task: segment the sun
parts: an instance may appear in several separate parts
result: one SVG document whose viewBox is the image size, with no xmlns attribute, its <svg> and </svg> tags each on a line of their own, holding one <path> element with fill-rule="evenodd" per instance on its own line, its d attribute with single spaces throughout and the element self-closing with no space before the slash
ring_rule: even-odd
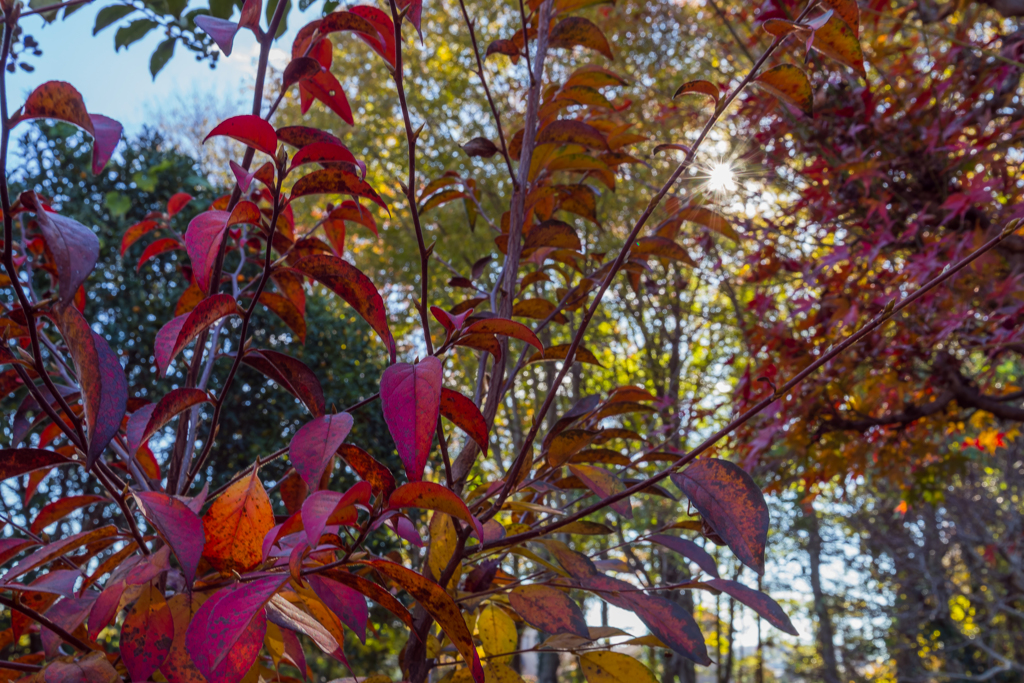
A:
<svg viewBox="0 0 1024 683">
<path fill-rule="evenodd" d="M 711 166 L 708 178 L 708 186 L 710 190 L 714 192 L 732 191 L 736 190 L 735 177 L 734 171 L 728 163 L 715 163 Z"/>
</svg>

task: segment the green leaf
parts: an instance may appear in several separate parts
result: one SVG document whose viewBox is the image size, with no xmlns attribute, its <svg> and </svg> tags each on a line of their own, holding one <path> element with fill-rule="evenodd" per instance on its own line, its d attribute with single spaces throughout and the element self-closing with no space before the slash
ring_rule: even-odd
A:
<svg viewBox="0 0 1024 683">
<path fill-rule="evenodd" d="M 173 55 L 176 39 L 172 37 L 163 41 L 152 54 L 150 64 L 150 71 L 154 80 L 159 72 Z"/>
<path fill-rule="evenodd" d="M 119 50 L 123 47 L 127 47 L 144 37 L 151 30 L 158 27 L 158 23 L 154 21 L 146 19 L 140 19 L 133 22 L 126 26 L 119 29 L 115 36 L 115 49 Z"/>
<path fill-rule="evenodd" d="M 275 38 L 279 38 L 287 31 L 287 18 L 292 6 L 291 0 L 288 0 Z M 268 0 L 266 7 L 266 19 L 268 23 L 268 27 L 278 5 L 278 0 Z"/>
<path fill-rule="evenodd" d="M 170 13 L 179 18 L 187 6 L 187 0 L 168 0 L 167 3 Z"/>
<path fill-rule="evenodd" d="M 31 9 L 35 10 L 55 4 L 57 4 L 52 0 L 30 0 L 28 4 Z M 57 9 L 39 15 L 48 23 L 54 22 L 60 9 Z"/>
<path fill-rule="evenodd" d="M 212 16 L 223 19 L 230 19 L 234 9 L 234 4 L 232 0 L 210 0 L 209 11 Z"/>
<path fill-rule="evenodd" d="M 132 181 L 136 184 L 137 188 L 145 192 L 153 192 L 156 187 L 158 179 L 154 175 L 150 175 L 147 173 L 137 172 L 132 175 Z"/>
<path fill-rule="evenodd" d="M 110 213 L 112 217 L 120 217 L 126 214 L 131 207 L 131 201 L 128 196 L 116 191 L 110 191 L 105 194 L 103 203 Z"/>
<path fill-rule="evenodd" d="M 134 7 L 122 5 L 114 5 L 101 9 L 97 14 L 93 34 L 94 35 L 119 20 L 135 11 Z"/>
</svg>

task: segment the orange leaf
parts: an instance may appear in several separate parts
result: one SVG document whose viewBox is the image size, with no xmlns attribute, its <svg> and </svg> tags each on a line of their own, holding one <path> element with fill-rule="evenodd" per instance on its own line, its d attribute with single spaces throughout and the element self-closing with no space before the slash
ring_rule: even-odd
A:
<svg viewBox="0 0 1024 683">
<path fill-rule="evenodd" d="M 809 116 L 813 114 L 813 95 L 810 83 L 805 73 L 799 68 L 790 64 L 782 64 L 769 69 L 755 79 L 755 83 L 773 95 L 795 106 Z"/>
<path fill-rule="evenodd" d="M 481 522 L 474 517 L 462 499 L 448 489 L 438 484 L 422 481 L 416 481 L 405 484 L 394 491 L 390 496 L 388 505 L 390 509 L 398 509 L 411 507 L 419 509 L 428 509 L 444 513 L 457 518 L 473 526 L 479 540 L 484 538 Z"/>
<path fill-rule="evenodd" d="M 203 518 L 206 541 L 203 555 L 214 567 L 223 572 L 236 571 L 247 571 L 259 565 L 262 559 L 262 542 L 267 533 L 273 528 L 275 521 L 270 500 L 254 468 L 252 475 L 233 484 L 219 497 L 215 500 Z"/>
<path fill-rule="evenodd" d="M 708 81 L 704 80 L 694 80 L 682 84 L 673 95 L 673 100 L 685 95 L 703 95 L 713 98 L 716 107 L 719 101 L 719 90 L 715 85 Z"/>
<path fill-rule="evenodd" d="M 613 59 L 613 55 L 607 39 L 601 30 L 589 20 L 582 17 L 574 16 L 564 19 L 551 29 L 549 40 L 549 46 L 553 48 L 571 48 L 579 46 L 595 50 L 609 59 Z"/>
<path fill-rule="evenodd" d="M 153 581 L 143 587 L 140 597 L 126 616 L 122 626 L 119 651 L 133 681 L 144 681 L 165 662 L 168 656 L 174 639 L 174 620 L 163 593 Z"/>
</svg>

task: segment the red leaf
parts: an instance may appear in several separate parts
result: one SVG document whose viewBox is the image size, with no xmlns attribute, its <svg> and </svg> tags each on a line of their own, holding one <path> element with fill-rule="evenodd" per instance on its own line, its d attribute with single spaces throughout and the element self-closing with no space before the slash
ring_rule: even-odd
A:
<svg viewBox="0 0 1024 683">
<path fill-rule="evenodd" d="M 310 94 L 329 108 L 343 120 L 350 125 L 354 125 L 354 121 L 349 103 L 341 85 L 335 76 L 324 67 L 316 75 L 303 81 L 301 86 Z"/>
<path fill-rule="evenodd" d="M 576 144 L 607 151 L 608 145 L 602 133 L 596 128 L 580 121 L 568 120 L 556 120 L 543 128 L 539 133 L 536 141 L 538 145 L 547 143 L 566 144 Z"/>
<path fill-rule="evenodd" d="M 538 338 L 527 326 L 514 321 L 498 318 L 489 318 L 474 322 L 464 331 L 464 335 L 475 334 L 498 334 L 513 337 L 525 341 L 543 352 L 544 348 Z"/>
<path fill-rule="evenodd" d="M 39 86 L 30 94 L 25 103 L 11 118 L 12 124 L 26 120 L 42 118 L 66 121 L 94 135 L 93 124 L 79 92 L 68 83 L 59 81 L 50 81 Z"/>
<path fill-rule="evenodd" d="M 387 499 L 396 487 L 394 476 L 389 469 L 360 448 L 349 444 L 344 444 L 339 448 L 338 453 L 361 479 L 370 483 L 375 494 L 380 494 Z"/>
<path fill-rule="evenodd" d="M 23 559 L 12 569 L 3 576 L 4 580 L 8 582 L 61 556 L 66 553 L 70 553 L 85 545 L 120 536 L 120 530 L 111 524 L 100 528 L 88 530 L 45 545 Z"/>
<path fill-rule="evenodd" d="M 259 302 L 279 317 L 297 337 L 300 345 L 305 343 L 307 328 L 305 320 L 301 312 L 289 298 L 272 292 L 264 291 L 260 295 Z"/>
<path fill-rule="evenodd" d="M 119 122 L 103 115 L 89 114 L 93 127 L 93 135 L 94 139 L 91 168 L 94 175 L 98 175 L 109 161 L 116 146 L 120 139 L 123 128 Z"/>
<path fill-rule="evenodd" d="M 621 481 L 607 470 L 599 467 L 579 464 L 570 464 L 569 469 L 576 476 L 596 495 L 600 498 L 605 499 L 626 489 Z M 628 519 L 632 519 L 632 509 L 628 497 L 613 503 L 609 506 L 619 514 Z"/>
<path fill-rule="evenodd" d="M 41 469 L 47 469 L 57 465 L 71 464 L 75 462 L 56 452 L 35 448 L 15 448 L 13 449 L 0 449 L 0 481 L 2 481 Z"/>
<path fill-rule="evenodd" d="M 236 584 L 211 596 L 196 613 L 186 633 L 186 648 L 193 661 L 206 679 L 212 683 L 236 683 L 242 679 L 256 659 L 262 646 L 266 631 L 265 604 L 287 579 L 287 575 L 270 577 L 245 584 Z"/>
<path fill-rule="evenodd" d="M 302 148 L 312 144 L 320 142 L 341 145 L 342 143 L 339 138 L 328 132 L 313 128 L 302 126 L 289 126 L 277 129 L 277 136 L 280 141 L 297 148 Z"/>
<path fill-rule="evenodd" d="M 59 278 L 59 301 L 62 306 L 70 304 L 79 288 L 94 268 L 99 256 L 99 239 L 93 231 L 75 220 L 46 211 L 35 192 L 27 191 L 20 195 L 22 203 L 35 213 L 37 223 L 53 256 Z"/>
<path fill-rule="evenodd" d="M 568 633 L 590 640 L 590 634 L 583 614 L 578 605 L 563 591 L 550 586 L 538 585 L 517 586 L 509 595 L 510 604 L 525 621 L 539 630 L 553 635 Z"/>
<path fill-rule="evenodd" d="M 329 214 L 327 220 L 332 221 L 353 221 L 368 228 L 374 235 L 379 237 L 375 219 L 368 209 L 360 205 L 353 200 L 346 200 Z M 365 165 L 363 171 L 365 176 Z"/>
<path fill-rule="evenodd" d="M 469 399 L 460 393 L 442 387 L 441 393 L 440 414 L 468 433 L 471 438 L 479 445 L 485 456 L 488 451 L 488 429 L 487 424 L 478 407 Z"/>
<path fill-rule="evenodd" d="M 12 538 L 0 539 L 0 565 L 4 564 L 9 560 L 27 548 L 39 545 L 37 542 L 25 539 L 16 538 Z"/>
<path fill-rule="evenodd" d="M 651 536 L 648 540 L 673 550 L 696 564 L 703 570 L 715 578 L 719 577 L 717 566 L 714 558 L 694 542 L 687 539 L 661 534 Z"/>
<path fill-rule="evenodd" d="M 214 136 L 226 136 L 241 142 L 272 157 L 275 156 L 278 142 L 276 133 L 273 126 L 258 116 L 252 115 L 243 115 L 230 118 L 217 125 L 205 138 L 204 142 Z"/>
<path fill-rule="evenodd" d="M 298 166 L 310 163 L 320 163 L 325 166 L 332 162 L 346 162 L 358 167 L 361 171 L 361 175 L 365 176 L 366 170 L 365 165 L 356 159 L 349 149 L 343 145 L 325 142 L 318 142 L 303 147 L 295 154 L 290 163 L 289 172 Z"/>
<path fill-rule="evenodd" d="M 182 244 L 175 238 L 163 238 L 153 242 L 145 249 L 138 262 L 135 270 L 139 272 L 143 264 L 154 257 L 167 252 L 177 250 L 182 248 Z"/>
<path fill-rule="evenodd" d="M 710 586 L 726 593 L 745 605 L 749 607 L 775 627 L 791 635 L 798 636 L 799 634 L 789 618 L 775 600 L 764 593 L 747 587 L 739 582 L 717 578 L 705 582 Z"/>
<path fill-rule="evenodd" d="M 179 352 L 198 335 L 217 321 L 229 315 L 241 315 L 240 311 L 233 297 L 227 294 L 216 294 L 199 303 L 190 313 L 179 316 L 166 323 L 156 335 L 155 344 L 156 367 L 159 375 L 165 375 L 168 371 L 170 363 Z"/>
<path fill-rule="evenodd" d="M 129 455 L 134 455 L 140 446 L 147 441 L 154 434 L 183 411 L 202 403 L 212 403 L 211 397 L 203 390 L 191 388 L 180 388 L 171 391 L 156 404 L 149 404 L 136 411 L 129 420 L 127 425 L 128 449 Z"/>
<path fill-rule="evenodd" d="M 484 538 L 482 525 L 472 514 L 461 498 L 447 488 L 431 482 L 415 481 L 401 486 L 392 493 L 389 499 L 388 508 L 395 510 L 405 508 L 427 509 L 441 512 L 464 521 L 473 526 L 478 539 Z"/>
<path fill-rule="evenodd" d="M 319 488 L 321 479 L 328 464 L 353 427 L 353 417 L 347 413 L 343 412 L 337 414 L 319 416 L 299 428 L 291 440 L 289 447 L 289 456 L 294 467 L 309 488 L 314 491 Z M 316 545 L 313 540 L 310 545 Z"/>
<path fill-rule="evenodd" d="M 96 344 L 96 337 L 86 320 L 76 308 L 69 306 L 55 310 L 56 320 L 74 363 L 81 389 L 88 433 L 97 437 L 98 452 L 93 456 L 93 449 L 90 445 L 87 467 L 91 467 L 92 463 L 112 437 L 109 421 L 114 420 L 114 434 L 120 425 L 126 402 L 126 386 L 124 386 L 124 395 L 120 405 L 122 409 L 119 415 L 103 415 L 105 420 L 100 430 L 101 413 L 107 408 L 109 413 L 116 412 L 117 406 L 103 400 L 103 388 L 104 373 L 101 368 L 99 354 Z M 111 372 L 112 398 L 117 399 L 116 379 Z M 113 362 L 119 371 L 122 370 L 114 357 Z M 103 438 L 106 433 L 106 441 L 99 443 Z M 105 350 L 112 355 L 108 345 Z M 124 383 L 123 371 L 120 378 Z"/>
<path fill-rule="evenodd" d="M 317 60 L 310 57 L 303 56 L 292 60 L 286 67 L 282 75 L 282 90 L 286 90 L 296 83 L 314 76 L 319 73 L 321 69 L 321 65 Z"/>
<path fill-rule="evenodd" d="M 436 357 L 427 357 L 418 364 L 398 363 L 387 368 L 381 377 L 380 392 L 384 417 L 410 481 L 420 481 L 422 477 L 434 437 L 439 416 L 442 378 L 442 364 Z"/>
<path fill-rule="evenodd" d="M 173 619 L 162 590 L 154 583 L 149 583 L 144 587 L 141 595 L 125 618 L 121 632 L 119 652 L 133 681 L 146 681 L 163 663 L 169 654 L 174 637 L 174 626 Z"/>
<path fill-rule="evenodd" d="M 319 491 L 314 493 L 305 500 L 302 505 L 302 519 L 308 542 L 311 547 L 316 547 L 325 528 L 329 524 L 336 524 L 342 521 L 331 517 L 336 513 L 357 504 L 365 507 L 369 506 L 372 490 L 371 484 L 364 481 L 356 484 L 344 493 L 329 491 Z"/>
<path fill-rule="evenodd" d="M 314 373 L 302 362 L 292 357 L 270 350 L 250 350 L 243 358 L 243 362 L 253 367 L 299 399 L 316 418 L 325 412 L 325 401 L 322 387 Z"/>
<path fill-rule="evenodd" d="M 761 491 L 747 473 L 735 464 L 719 459 L 707 458 L 696 461 L 682 471 L 672 475 L 673 480 L 716 533 L 721 537 L 743 563 L 752 568 L 760 575 L 764 575 L 764 556 L 769 524 L 769 512 Z"/>
<path fill-rule="evenodd" d="M 387 206 L 372 187 L 353 173 L 340 168 L 327 168 L 314 171 L 297 181 L 292 189 L 291 199 L 316 194 L 352 195 L 368 198 L 379 206 L 390 212 Z"/>
<path fill-rule="evenodd" d="M 361 33 L 355 35 L 368 44 L 371 48 L 385 59 L 393 68 L 396 64 L 395 28 L 392 20 L 388 14 L 373 6 L 358 5 L 350 8 L 350 12 L 367 20 L 376 27 L 379 36 L 383 41 L 383 45 L 369 36 Z"/>
<path fill-rule="evenodd" d="M 100 395 L 95 423 L 90 431 L 88 457 L 88 467 L 96 460 L 118 432 L 127 409 L 128 389 L 127 380 L 117 356 L 103 337 L 97 333 L 91 332 L 98 358 L 99 375 L 101 380 Z"/>
<path fill-rule="evenodd" d="M 140 510 L 172 550 L 180 565 L 189 586 L 193 585 L 205 542 L 205 537 L 202 521 L 197 514 L 179 499 L 161 492 L 141 492 L 133 494 Z"/>
<path fill-rule="evenodd" d="M 317 280 L 340 296 L 360 314 L 378 334 L 394 358 L 395 344 L 387 323 L 386 312 L 383 300 L 371 281 L 359 270 L 345 261 L 335 256 L 321 254 L 303 257 L 294 264 L 294 269 Z"/>
<path fill-rule="evenodd" d="M 62 498 L 45 505 L 39 512 L 29 528 L 32 534 L 37 535 L 48 526 L 62 519 L 74 511 L 87 506 L 102 502 L 110 503 L 109 499 L 96 495 L 81 495 Z"/>
<path fill-rule="evenodd" d="M 125 232 L 122 238 L 120 253 L 122 257 L 129 248 L 144 235 L 160 227 L 160 226 L 155 220 L 146 220 L 129 227 Z"/>
<path fill-rule="evenodd" d="M 319 575 L 313 574 L 307 577 L 311 587 L 316 594 L 335 615 L 353 631 L 365 645 L 366 629 L 369 613 L 365 597 L 357 591 L 340 583 Z"/>
<path fill-rule="evenodd" d="M 253 179 L 256 175 L 256 172 L 248 172 L 241 166 L 232 160 L 229 161 L 229 166 L 236 180 L 236 182 L 239 188 L 243 193 L 248 192 L 250 186 Z"/>
<path fill-rule="evenodd" d="M 473 309 L 470 309 L 458 315 L 453 315 L 446 311 L 436 306 L 431 306 L 430 310 L 435 319 L 439 321 L 446 330 L 449 335 L 462 329 L 466 318 L 471 314 Z"/>
<path fill-rule="evenodd" d="M 189 256 L 193 268 L 193 272 L 196 282 L 204 292 L 209 292 L 211 287 L 210 278 L 219 254 L 224 235 L 228 226 L 228 220 L 231 214 L 225 211 L 211 210 L 197 215 L 189 224 L 184 238 L 186 250 Z"/>
<path fill-rule="evenodd" d="M 411 595 L 431 615 L 458 650 L 470 667 L 474 681 L 478 683 L 484 683 L 484 674 L 472 636 L 458 607 L 447 593 L 436 583 L 411 570 L 392 562 L 381 560 L 364 560 L 363 563 L 371 566 L 384 576 L 394 581 Z"/>
<path fill-rule="evenodd" d="M 421 18 L 422 12 L 422 4 L 423 0 L 398 0 L 397 4 L 399 8 L 404 10 L 408 8 L 406 16 L 416 29 L 422 42 Z"/>
<path fill-rule="evenodd" d="M 193 198 L 189 193 L 180 192 L 173 195 L 167 202 L 167 211 L 168 217 L 174 217 L 190 203 Z"/>
</svg>

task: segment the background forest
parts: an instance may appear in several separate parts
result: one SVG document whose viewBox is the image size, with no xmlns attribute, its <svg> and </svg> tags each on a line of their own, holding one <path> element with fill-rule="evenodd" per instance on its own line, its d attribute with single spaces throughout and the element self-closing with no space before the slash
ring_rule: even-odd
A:
<svg viewBox="0 0 1024 683">
<path fill-rule="evenodd" d="M 869 0 L 858 7 L 863 71 L 845 57 L 800 48 L 813 88 L 813 116 L 753 88 L 738 99 L 652 222 L 697 257 L 630 270 L 616 279 L 544 425 L 545 433 L 574 403 L 623 385 L 639 385 L 656 398 L 616 418 L 661 444 L 636 469 L 672 461 L 792 377 L 834 343 L 884 310 L 891 292 L 909 292 L 986 241 L 993 227 L 1024 216 L 1024 3 L 1019 0 Z M 786 636 L 728 595 L 674 589 L 667 596 L 693 610 L 715 664 L 701 668 L 673 652 L 641 642 L 623 645 L 664 683 L 801 681 L 1024 681 L 1024 238 L 1013 236 L 777 401 L 713 450 L 743 467 L 766 492 L 772 516 L 763 578 L 707 538 L 694 536 L 717 560 L 720 576 L 763 589 L 784 606 L 801 636 Z M 88 176 L 90 139 L 66 124 L 39 123 L 17 141 L 11 186 L 45 195 L 55 208 L 98 231 L 102 253 L 84 304 L 144 395 L 157 396 L 178 385 L 152 371 L 150 341 L 184 295 L 167 276 L 189 269 L 183 250 L 147 254 L 150 238 L 122 248 L 122 235 L 183 190 L 194 198 L 159 238 L 172 235 L 235 183 L 227 164 L 243 147 L 203 139 L 216 120 L 245 109 L 235 99 L 252 95 L 240 90 L 153 101 L 153 123 L 129 133 L 102 176 Z M 585 261 L 540 262 L 520 304 L 562 300 L 574 277 L 593 271 L 622 241 L 660 176 L 676 165 L 714 104 L 707 97 L 672 97 L 678 84 L 698 78 L 724 84 L 741 76 L 772 38 L 764 22 L 794 19 L 803 7 L 787 0 L 619 0 L 605 4 L 575 3 L 609 38 L 608 87 L 549 102 L 597 104 L 630 115 L 615 150 L 573 180 L 593 190 Z M 471 138 L 498 139 L 487 101 L 470 72 L 478 68 L 459 2 L 430 0 L 423 4 L 422 37 L 406 43 L 408 106 L 423 127 L 418 143 L 422 218 L 427 242 L 438 242 L 429 273 L 436 304 L 457 314 L 492 297 L 503 249 L 495 240 L 512 190 L 501 154 L 466 154 Z M 318 101 L 308 109 L 293 90 L 282 99 L 275 126 L 308 125 L 333 132 L 366 163 L 366 179 L 391 207 L 404 207 L 405 150 L 398 95 L 382 64 L 348 42 L 334 47 L 333 70 L 352 103 L 354 128 Z M 265 308 L 256 309 L 254 333 L 264 349 L 283 345 L 316 371 L 340 410 L 373 394 L 384 365 L 373 330 L 316 285 L 307 291 L 303 328 Z M 96 38 L 82 38 L 82 52 L 126 48 L 158 73 L 168 60 L 197 58 L 216 66 L 218 48 L 195 27 L 195 9 L 228 18 L 242 8 L 224 0 L 202 7 L 164 0 L 99 6 Z M 424 355 L 419 325 L 420 253 L 408 211 L 379 212 L 376 233 L 349 221 L 343 255 L 379 285 L 401 353 Z M 223 416 L 211 490 L 294 434 L 303 421 L 302 406 L 243 367 Z M 667 483 L 657 496 L 634 498 L 633 515 L 613 536 L 575 537 L 574 550 L 593 552 L 641 585 L 685 583 L 694 569 L 682 557 L 656 544 L 618 547 L 654 525 L 701 531 L 679 489 Z M 499 111 L 522 114 L 527 65 L 486 47 L 519 27 L 519 3 L 467 0 Z M 537 357 L 497 414 L 490 448 L 516 453 L 561 364 Z M 29 524 L 52 498 L 95 493 L 74 471 L 60 467 L 42 479 L 29 474 L 0 483 L 6 534 Z M 4 371 L 2 445 L 46 444 L 59 434 L 31 422 L 38 410 Z M 345 640 L 349 660 L 397 674 L 404 639 L 372 610 L 377 638 Z M 540 683 L 584 680 L 576 661 L 554 651 L 516 656 L 512 668 Z M 363 409 L 353 433 L 363 449 L 389 465 L 399 462 L 378 405 Z M 648 631 L 629 613 L 591 596 L 583 606 L 589 622 L 641 636 Z M 341 5 L 303 0 L 288 10 L 283 52 L 299 26 Z M 52 536 L 102 525 L 116 511 L 87 508 L 47 529 Z M 581 313 L 578 306 L 537 334 L 547 348 L 570 343 Z M 23 67 L 46 61 L 49 25 L 21 37 Z M 466 357 L 451 368 L 479 401 L 490 378 Z M 566 77 L 587 61 L 570 49 L 549 58 L 548 71 Z M 322 681 L 349 674 L 322 655 L 309 663 Z M 581 495 L 571 480 L 543 503 L 556 509 Z M 536 323 L 551 311 L 538 303 L 518 308 L 518 320 Z M 285 485 L 283 460 L 262 471 L 267 488 Z M 151 56 L 135 43 L 151 30 L 166 36 Z M 605 448 L 596 462 L 629 463 L 621 451 Z M 146 466 L 167 466 L 159 438 Z M 545 640 L 547 634 L 523 631 L 520 648 Z M 5 639 L 5 659 L 24 646 Z"/>
</svg>

